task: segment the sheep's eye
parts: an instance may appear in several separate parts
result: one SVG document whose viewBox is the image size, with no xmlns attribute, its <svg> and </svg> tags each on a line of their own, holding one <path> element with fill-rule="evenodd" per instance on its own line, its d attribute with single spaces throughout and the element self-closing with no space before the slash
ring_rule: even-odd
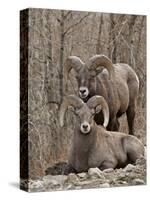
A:
<svg viewBox="0 0 150 200">
<path fill-rule="evenodd" d="M 75 108 L 77 109 L 74 109 L 74 113 L 77 115 L 79 115 L 79 109 Z"/>
</svg>

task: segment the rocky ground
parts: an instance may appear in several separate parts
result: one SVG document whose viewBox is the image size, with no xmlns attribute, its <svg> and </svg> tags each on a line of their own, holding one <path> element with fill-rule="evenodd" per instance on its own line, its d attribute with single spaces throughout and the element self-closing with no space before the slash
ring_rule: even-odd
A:
<svg viewBox="0 0 150 200">
<path fill-rule="evenodd" d="M 24 180 L 21 181 L 21 188 L 28 188 L 29 193 L 30 192 L 52 191 L 63 190 L 81 189 L 98 188 L 106 188 L 120 186 L 142 185 L 146 184 L 146 162 L 145 158 L 142 158 L 137 160 L 136 165 L 128 164 L 125 168 L 115 169 L 107 169 L 103 171 L 102 171 L 97 168 L 91 168 L 85 173 L 86 172 L 76 174 L 72 173 L 68 175 L 57 175 L 62 172 L 61 169 L 61 164 L 63 169 L 64 165 L 65 167 L 65 163 L 58 164 L 54 167 L 48 168 L 46 171 L 46 175 L 42 179 L 38 180 L 29 180 L 28 182 Z"/>
</svg>

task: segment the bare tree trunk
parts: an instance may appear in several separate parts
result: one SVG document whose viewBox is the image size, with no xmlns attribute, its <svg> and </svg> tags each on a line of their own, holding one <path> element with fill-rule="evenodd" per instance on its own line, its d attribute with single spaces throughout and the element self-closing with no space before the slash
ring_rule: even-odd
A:
<svg viewBox="0 0 150 200">
<path fill-rule="evenodd" d="M 146 36 L 143 37 L 143 30 L 145 26 L 144 24 L 145 22 L 145 16 L 142 16 L 140 20 L 138 31 L 138 43 L 136 43 L 135 54 L 135 58 L 137 62 L 136 64 L 136 68 L 137 74 L 140 80 L 139 93 L 142 95 L 139 95 L 138 101 L 140 104 L 141 102 L 143 109 L 146 104 L 146 97 L 145 93 L 142 92 L 143 90 L 146 91 L 146 84 L 145 86 L 146 81 L 146 52 L 145 54 L 146 50 L 146 46 L 145 45 L 144 50 L 142 46 L 142 45 L 146 43 Z M 142 48 L 143 50 L 143 52 L 142 52 L 145 56 L 142 56 L 140 59 L 139 56 L 140 55 Z M 144 37 L 144 41 L 143 39 Z"/>
<path fill-rule="evenodd" d="M 48 29 L 49 33 L 49 37 L 48 40 L 49 38 L 48 43 L 49 50 L 48 55 L 49 60 L 52 64 L 53 61 L 52 60 L 52 33 L 51 22 L 50 24 L 49 22 Z M 48 12 L 47 13 L 47 20 L 50 22 L 51 18 L 50 20 L 50 16 Z"/>
<path fill-rule="evenodd" d="M 60 79 L 60 103 L 62 102 L 63 94 L 63 66 L 64 50 L 64 12 L 62 9 L 61 14 L 60 29 L 60 56 L 59 61 L 60 71 L 59 75 Z"/>
<path fill-rule="evenodd" d="M 102 27 L 104 22 L 103 21 L 103 14 L 101 14 L 100 19 L 99 26 L 98 35 L 96 49 L 96 54 L 100 54 L 101 52 L 101 39 Z"/>
<path fill-rule="evenodd" d="M 142 41 L 142 30 L 145 26 L 144 27 L 144 22 L 145 16 L 142 16 L 139 28 L 138 33 L 139 33 L 138 37 L 138 41 L 135 54 L 135 58 L 139 57 L 138 56 L 138 54 L 140 50 L 140 45 Z"/>
<path fill-rule="evenodd" d="M 128 59 L 128 63 L 130 66 L 131 64 L 133 68 L 135 68 L 135 64 L 134 60 L 135 60 L 134 56 L 132 52 L 133 46 L 134 34 L 133 29 L 134 31 L 134 26 L 136 19 L 137 16 L 133 15 L 133 17 L 132 15 L 129 23 L 129 31 L 128 40 L 128 44 L 130 44 L 129 54 Z"/>
<path fill-rule="evenodd" d="M 110 17 L 111 25 L 110 29 L 111 33 L 110 31 L 110 36 L 112 43 L 113 48 L 112 49 L 110 53 L 110 56 L 113 63 L 116 63 L 116 55 L 117 57 L 116 52 L 116 32 L 114 31 L 115 23 L 115 18 L 114 20 L 115 15 L 114 14 L 110 14 Z"/>
</svg>

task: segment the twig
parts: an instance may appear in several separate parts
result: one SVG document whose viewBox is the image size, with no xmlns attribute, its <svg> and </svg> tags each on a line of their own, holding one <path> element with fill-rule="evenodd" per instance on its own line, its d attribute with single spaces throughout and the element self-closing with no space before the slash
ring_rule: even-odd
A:
<svg viewBox="0 0 150 200">
<path fill-rule="evenodd" d="M 115 40 L 112 40 L 109 44 L 109 45 L 113 44 L 113 42 L 117 40 L 121 34 L 122 32 L 122 28 L 123 30 L 124 26 L 127 22 L 127 20 L 124 22 L 123 23 L 118 34 L 114 39 Z"/>
<path fill-rule="evenodd" d="M 133 63 L 133 69 L 135 69 L 135 60 L 131 46 L 130 46 L 124 38 L 122 34 L 122 38 L 124 42 L 130 50 Z"/>
<path fill-rule="evenodd" d="M 70 30 L 71 29 L 81 23 L 86 17 L 90 15 L 90 13 L 87 14 L 83 17 L 77 22 L 68 27 L 64 33 L 64 37 Z"/>
</svg>

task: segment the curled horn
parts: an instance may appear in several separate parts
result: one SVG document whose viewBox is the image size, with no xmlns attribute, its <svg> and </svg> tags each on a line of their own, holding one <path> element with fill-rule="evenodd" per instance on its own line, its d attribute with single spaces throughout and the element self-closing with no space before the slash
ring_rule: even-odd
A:
<svg viewBox="0 0 150 200">
<path fill-rule="evenodd" d="M 79 57 L 75 56 L 69 56 L 66 61 L 65 64 L 64 72 L 66 80 L 67 80 L 68 76 L 69 73 L 72 68 L 77 72 L 79 72 L 79 71 L 84 64 Z"/>
<path fill-rule="evenodd" d="M 64 125 L 64 118 L 66 111 L 68 107 L 68 106 L 72 106 L 72 107 L 80 109 L 83 105 L 84 103 L 80 98 L 74 95 L 70 95 L 64 98 L 60 108 L 60 113 L 59 118 L 61 127 L 65 126 Z"/>
<path fill-rule="evenodd" d="M 95 71 L 96 74 L 102 71 L 102 70 L 96 72 L 96 71 L 99 67 L 103 67 L 107 69 L 109 73 L 110 79 L 113 79 L 114 75 L 114 70 L 112 61 L 106 56 L 104 55 L 93 55 L 95 56 L 91 57 L 87 65 L 90 71 Z"/>
<path fill-rule="evenodd" d="M 104 117 L 104 121 L 103 126 L 106 128 L 109 122 L 109 110 L 108 105 L 105 99 L 103 98 L 105 97 L 99 96 L 94 96 L 92 97 L 88 100 L 87 104 L 90 109 L 94 109 L 93 108 L 95 109 L 99 104 L 102 108 L 102 110 Z"/>
</svg>

